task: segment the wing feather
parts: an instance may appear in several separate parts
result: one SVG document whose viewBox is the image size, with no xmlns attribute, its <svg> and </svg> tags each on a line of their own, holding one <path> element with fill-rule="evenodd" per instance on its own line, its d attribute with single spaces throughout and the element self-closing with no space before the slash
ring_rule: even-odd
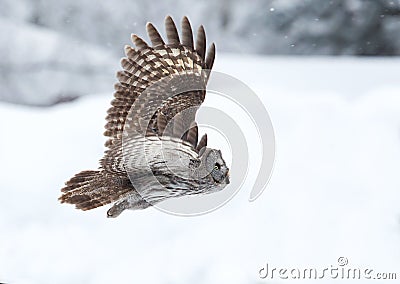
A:
<svg viewBox="0 0 400 284">
<path fill-rule="evenodd" d="M 182 25 L 182 44 L 191 50 L 193 50 L 193 34 L 191 26 L 189 21 L 187 17 L 185 17 L 187 16 L 183 17 L 181 25 Z"/>
<path fill-rule="evenodd" d="M 146 27 L 147 27 L 147 32 L 150 39 L 152 43 L 152 46 L 155 47 L 164 46 L 165 44 L 161 36 L 153 24 L 149 23 L 148 23 Z"/>
<path fill-rule="evenodd" d="M 165 20 L 165 27 L 168 40 L 168 44 L 171 46 L 178 46 L 180 43 L 179 35 L 175 24 L 173 20 L 170 16 L 167 16 Z"/>
<path fill-rule="evenodd" d="M 207 147 L 207 134 L 204 134 L 201 139 L 199 143 L 197 144 L 196 148 L 197 152 L 201 152 L 199 151 L 205 147 Z"/>
<path fill-rule="evenodd" d="M 188 142 L 176 137 L 162 136 L 150 136 L 146 137 L 140 136 L 131 136 L 125 141 L 124 145 L 118 144 L 112 145 L 106 152 L 104 157 L 101 161 L 101 169 L 116 176 L 126 176 L 127 172 L 138 178 L 144 176 L 148 176 L 150 170 L 156 170 L 162 168 L 168 168 L 172 171 L 179 171 L 183 168 L 189 169 L 186 167 L 182 167 L 182 163 L 188 166 L 191 160 L 197 159 L 198 155 L 197 151 L 193 149 L 193 145 Z"/>
<path fill-rule="evenodd" d="M 206 38 L 204 28 L 203 26 L 200 26 L 197 33 L 196 46 L 196 51 L 202 59 L 204 62 L 205 57 L 206 43 Z"/>
<path fill-rule="evenodd" d="M 207 53 L 206 62 L 206 68 L 210 70 L 212 69 L 214 63 L 215 57 L 215 45 L 216 44 L 212 43 Z"/>
<path fill-rule="evenodd" d="M 196 149 L 198 141 L 198 127 L 196 122 L 194 121 L 191 126 L 191 127 L 187 132 L 186 137 L 186 141 L 187 141 L 191 144 L 194 149 Z"/>
<path fill-rule="evenodd" d="M 131 37 L 132 41 L 139 50 L 141 49 L 145 49 L 149 48 L 148 44 L 141 38 L 135 34 L 132 34 Z"/>
</svg>

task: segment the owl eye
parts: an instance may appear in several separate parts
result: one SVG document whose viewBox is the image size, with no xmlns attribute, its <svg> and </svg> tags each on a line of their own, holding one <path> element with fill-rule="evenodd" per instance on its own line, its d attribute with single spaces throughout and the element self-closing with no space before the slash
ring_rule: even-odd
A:
<svg viewBox="0 0 400 284">
<path fill-rule="evenodd" d="M 220 168 L 220 164 L 218 163 L 216 163 L 214 167 L 215 170 L 219 170 Z"/>
</svg>

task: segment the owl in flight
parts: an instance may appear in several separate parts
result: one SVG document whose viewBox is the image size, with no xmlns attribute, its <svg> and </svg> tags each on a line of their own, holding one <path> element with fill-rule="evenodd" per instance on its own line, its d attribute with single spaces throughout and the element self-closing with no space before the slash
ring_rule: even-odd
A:
<svg viewBox="0 0 400 284">
<path fill-rule="evenodd" d="M 210 193 L 222 190 L 229 182 L 229 170 L 219 150 L 207 148 L 207 134 L 198 139 L 198 128 L 195 120 L 196 112 L 204 100 L 206 93 L 205 88 L 215 59 L 215 45 L 212 43 L 206 55 L 206 40 L 204 28 L 200 25 L 194 45 L 191 25 L 185 16 L 182 21 L 182 34 L 180 38 L 173 20 L 168 16 L 165 20 L 167 40 L 166 44 L 151 22 L 147 24 L 147 32 L 152 44 L 151 46 L 135 34 L 131 36 L 135 47 L 125 46 L 126 57 L 121 60 L 123 70 L 116 73 L 119 82 L 115 84 L 114 98 L 108 111 L 105 135 L 108 139 L 105 145 L 108 149 L 101 160 L 99 169 L 95 171 L 89 170 L 78 173 L 67 182 L 59 199 L 61 203 L 75 204 L 77 209 L 88 210 L 112 203 L 113 205 L 107 212 L 107 217 L 117 217 L 126 209 L 143 209 L 170 198 L 174 198 L 189 195 Z"/>
</svg>

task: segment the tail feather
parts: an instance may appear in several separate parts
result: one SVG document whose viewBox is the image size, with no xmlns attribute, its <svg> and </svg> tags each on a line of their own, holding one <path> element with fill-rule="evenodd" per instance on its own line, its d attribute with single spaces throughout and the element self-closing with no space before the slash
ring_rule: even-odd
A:
<svg viewBox="0 0 400 284">
<path fill-rule="evenodd" d="M 85 211 L 99 207 L 116 201 L 127 195 L 133 188 L 128 178 L 124 178 L 107 173 L 103 171 L 82 171 L 66 182 L 66 186 L 61 190 L 63 194 L 59 199 L 61 203 L 65 203 L 74 204 L 77 208 Z"/>
<path fill-rule="evenodd" d="M 83 171 L 77 174 L 67 182 L 65 187 L 60 190 L 63 192 L 68 192 L 88 184 L 94 180 L 98 175 L 100 171 Z"/>
</svg>

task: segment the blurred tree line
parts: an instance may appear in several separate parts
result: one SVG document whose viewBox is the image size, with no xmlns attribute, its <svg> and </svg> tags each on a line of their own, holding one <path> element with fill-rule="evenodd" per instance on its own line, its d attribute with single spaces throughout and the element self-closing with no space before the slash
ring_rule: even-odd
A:
<svg viewBox="0 0 400 284">
<path fill-rule="evenodd" d="M 30 104 L 47 105 L 74 98 L 83 94 L 107 91 L 112 91 L 113 76 L 118 64 L 118 59 L 123 53 L 123 46 L 130 43 L 130 33 L 136 33 L 145 37 L 145 23 L 150 20 L 164 33 L 163 22 L 166 15 L 171 15 L 177 22 L 186 14 L 195 28 L 201 24 L 205 26 L 208 40 L 216 41 L 218 52 L 250 53 L 280 55 L 363 55 L 376 56 L 400 54 L 400 0 L 217 0 L 115 0 L 111 1 L 83 0 L 0 0 L 0 86 L 0 100 Z"/>
<path fill-rule="evenodd" d="M 106 48 L 112 48 L 113 52 L 122 52 L 121 43 L 128 43 L 130 33 L 138 33 L 143 35 L 145 22 L 150 21 L 154 22 L 162 29 L 163 19 L 168 13 L 178 19 L 187 14 L 195 25 L 204 24 L 211 40 L 217 41 L 220 51 L 268 54 L 299 54 L 310 55 L 317 54 L 336 55 L 340 54 L 355 55 L 400 55 L 400 0 L 224 0 L 215 1 L 197 0 L 162 0 L 144 1 L 121 0 L 107 1 L 85 0 L 0 0 L 0 16 L 15 21 L 21 21 L 54 30 Z"/>
</svg>

